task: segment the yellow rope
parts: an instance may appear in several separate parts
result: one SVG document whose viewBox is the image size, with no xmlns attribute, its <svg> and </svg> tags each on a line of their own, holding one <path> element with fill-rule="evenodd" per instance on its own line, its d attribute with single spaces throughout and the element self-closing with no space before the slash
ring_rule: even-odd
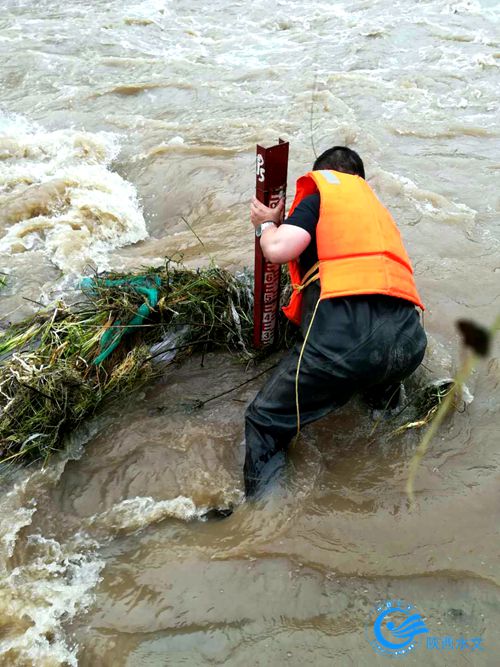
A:
<svg viewBox="0 0 500 667">
<path fill-rule="evenodd" d="M 315 271 L 319 268 L 319 261 L 311 267 L 304 276 L 300 284 L 293 284 L 292 288 L 297 291 L 300 292 L 306 287 L 313 282 L 319 279 L 319 272 L 313 275 Z"/>
<path fill-rule="evenodd" d="M 297 441 L 300 431 L 300 417 L 299 394 L 298 388 L 299 386 L 299 379 L 300 367 L 303 355 L 308 339 L 316 314 L 321 298 L 319 296 L 315 307 L 309 324 L 306 332 L 299 356 L 296 372 L 295 385 L 296 412 L 297 416 L 297 430 L 296 434 L 292 443 L 292 448 Z"/>
</svg>

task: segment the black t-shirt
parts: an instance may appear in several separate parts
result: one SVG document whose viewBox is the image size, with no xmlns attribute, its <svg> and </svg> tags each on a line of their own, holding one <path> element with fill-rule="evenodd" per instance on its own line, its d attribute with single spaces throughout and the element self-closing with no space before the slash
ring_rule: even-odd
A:
<svg viewBox="0 0 500 667">
<path fill-rule="evenodd" d="M 319 219 L 320 207 L 320 197 L 319 193 L 315 193 L 304 198 L 297 206 L 291 216 L 286 219 L 285 224 L 290 224 L 303 229 L 311 235 L 311 241 L 305 250 L 301 254 L 299 259 L 302 275 L 304 275 L 318 260 L 316 237 L 316 227 Z"/>
</svg>

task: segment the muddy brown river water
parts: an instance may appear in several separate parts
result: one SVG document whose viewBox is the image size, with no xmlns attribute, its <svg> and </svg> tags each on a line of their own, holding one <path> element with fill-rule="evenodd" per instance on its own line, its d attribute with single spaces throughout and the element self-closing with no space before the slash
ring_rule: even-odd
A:
<svg viewBox="0 0 500 667">
<path fill-rule="evenodd" d="M 0 25 L 0 268 L 8 277 L 0 293 L 2 325 L 33 312 L 33 301 L 75 296 L 78 277 L 92 268 L 131 269 L 162 262 L 164 255 L 181 256 L 190 267 L 215 262 L 234 271 L 253 262 L 253 241 L 247 208 L 253 191 L 255 142 L 272 143 L 280 136 L 291 142 L 289 183 L 308 169 L 317 153 L 334 144 L 347 144 L 362 153 L 371 185 L 396 217 L 414 263 L 418 286 L 428 309 L 424 320 L 431 344 L 417 383 L 452 375 L 461 357 L 453 321 L 462 316 L 490 324 L 500 309 L 499 3 L 495 0 L 361 0 L 245 2 L 168 0 L 121 1 L 1 0 Z M 382 424 L 372 437 L 373 421 L 357 401 L 306 431 L 292 455 L 289 473 L 268 495 L 252 504 L 244 503 L 225 521 L 201 521 L 205 508 L 242 500 L 242 414 L 263 378 L 194 412 L 191 404 L 238 384 L 257 371 L 226 355 L 211 354 L 171 368 L 160 382 L 113 406 L 68 439 L 68 451 L 46 467 L 11 471 L 2 477 L 0 507 L 0 665 L 108 667 L 229 665 L 235 667 L 386 665 L 393 658 L 377 653 L 369 642 L 377 604 L 401 599 L 417 607 L 429 631 L 419 647 L 398 659 L 409 665 L 499 665 L 500 659 L 499 465 L 499 347 L 467 383 L 473 402 L 446 422 L 418 473 L 416 509 L 408 508 L 404 488 L 418 433 L 389 438 L 390 427 Z"/>
</svg>

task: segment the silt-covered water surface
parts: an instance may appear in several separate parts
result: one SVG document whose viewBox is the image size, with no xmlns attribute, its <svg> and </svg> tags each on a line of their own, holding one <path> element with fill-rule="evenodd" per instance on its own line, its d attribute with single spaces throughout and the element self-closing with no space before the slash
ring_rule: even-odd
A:
<svg viewBox="0 0 500 667">
<path fill-rule="evenodd" d="M 431 346 L 417 382 L 449 376 L 461 359 L 453 321 L 462 316 L 490 324 L 499 310 L 498 91 L 500 58 L 497 2 L 448 2 L 234 2 L 191 3 L 169 1 L 64 3 L 59 0 L 7 2 L 0 21 L 0 260 L 8 283 L 0 292 L 1 324 L 20 319 L 42 302 L 58 297 L 77 298 L 77 278 L 95 268 L 130 269 L 162 262 L 165 255 L 182 257 L 190 267 L 214 261 L 233 270 L 253 264 L 253 241 L 247 208 L 254 188 L 254 143 L 272 143 L 280 136 L 291 142 L 289 183 L 308 169 L 317 153 L 333 144 L 348 144 L 363 155 L 370 184 L 396 217 L 414 264 L 418 287 L 428 308 L 424 319 Z M 308 430 L 291 457 L 290 472 L 265 499 L 239 506 L 230 518 L 219 522 L 199 520 L 208 507 L 242 500 L 242 414 L 264 377 L 194 412 L 192 405 L 243 382 L 259 371 L 225 355 L 206 355 L 169 370 L 161 380 L 113 406 L 72 437 L 67 455 L 53 459 L 47 469 L 29 468 L 3 477 L 0 526 L 0 665 L 237 665 L 384 665 L 389 658 L 375 654 L 364 632 L 379 600 L 403 599 L 417 606 L 434 638 L 482 638 L 484 651 L 420 647 L 402 659 L 412 665 L 497 665 L 498 585 L 498 349 L 469 381 L 473 402 L 444 425 L 417 478 L 418 509 L 409 510 L 404 491 L 409 461 L 419 438 L 415 432 L 391 439 L 389 424 L 374 428 L 364 406 L 355 402 Z"/>
</svg>

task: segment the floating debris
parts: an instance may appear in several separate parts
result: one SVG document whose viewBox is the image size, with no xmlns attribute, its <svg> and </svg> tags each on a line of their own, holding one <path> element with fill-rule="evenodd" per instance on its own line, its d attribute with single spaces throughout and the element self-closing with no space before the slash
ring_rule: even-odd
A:
<svg viewBox="0 0 500 667">
<path fill-rule="evenodd" d="M 61 448 L 66 435 L 101 406 L 105 400 L 117 398 L 163 373 L 166 365 L 196 351 L 224 349 L 241 354 L 247 361 L 258 356 L 252 349 L 253 309 L 252 275 L 246 271 L 236 275 L 215 266 L 198 270 L 190 270 L 168 260 L 162 269 L 147 269 L 138 275 L 107 273 L 82 280 L 84 300 L 72 308 L 61 302 L 6 330 L 0 337 L 0 461 L 47 459 L 52 452 Z M 282 348 L 286 342 L 283 337 L 278 343 Z"/>
</svg>

